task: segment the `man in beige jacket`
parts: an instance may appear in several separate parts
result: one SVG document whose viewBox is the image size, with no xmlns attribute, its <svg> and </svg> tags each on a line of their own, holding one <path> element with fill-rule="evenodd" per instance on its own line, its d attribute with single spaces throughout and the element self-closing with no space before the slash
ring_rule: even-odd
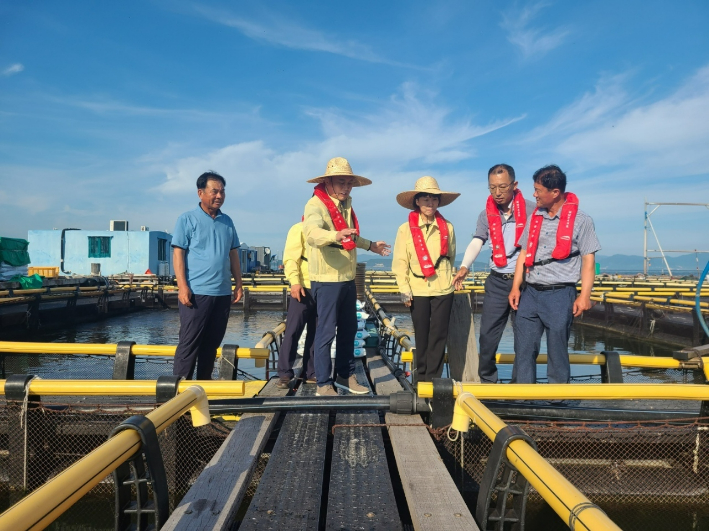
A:
<svg viewBox="0 0 710 531">
<path fill-rule="evenodd" d="M 354 373 L 354 341 L 357 328 L 355 275 L 357 260 L 357 248 L 368 250 L 384 256 L 390 255 L 390 246 L 383 241 L 373 242 L 359 236 L 359 225 L 351 204 L 350 193 L 353 187 L 372 184 L 370 180 L 354 174 L 347 159 L 337 157 L 328 162 L 325 174 L 309 181 L 318 184 L 314 190 L 314 195 L 305 206 L 303 232 L 310 249 L 308 264 L 312 295 L 316 304 L 318 319 L 314 350 L 317 396 L 336 396 L 337 392 L 332 385 L 358 395 L 368 393 L 367 388 L 357 383 Z M 331 345 L 335 338 L 337 342 L 335 361 L 335 382 L 332 377 Z"/>
</svg>

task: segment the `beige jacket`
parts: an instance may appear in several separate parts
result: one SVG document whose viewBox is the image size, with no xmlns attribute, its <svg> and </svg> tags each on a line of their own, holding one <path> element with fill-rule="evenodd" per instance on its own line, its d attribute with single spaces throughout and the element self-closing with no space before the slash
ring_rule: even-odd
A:
<svg viewBox="0 0 710 531">
<path fill-rule="evenodd" d="M 296 284 L 300 285 L 306 289 L 310 289 L 310 282 L 308 270 L 307 249 L 303 232 L 303 224 L 300 222 L 293 225 L 288 232 L 283 255 L 284 275 L 291 286 Z"/>
<path fill-rule="evenodd" d="M 396 277 L 397 285 L 400 293 L 409 293 L 415 296 L 436 296 L 445 295 L 453 292 L 453 265 L 456 253 L 456 243 L 453 225 L 447 221 L 450 236 L 448 258 L 441 260 L 435 274 L 427 279 L 415 276 L 423 277 L 410 228 L 408 222 L 401 225 L 398 230 L 393 251 L 392 270 Z M 438 259 L 440 251 L 440 234 L 436 221 L 427 228 L 420 215 L 420 227 L 423 233 L 429 254 L 434 262 Z"/>
<path fill-rule="evenodd" d="M 320 199 L 314 196 L 307 202 L 304 214 L 303 231 L 309 248 L 308 259 L 308 270 L 311 282 L 340 282 L 354 280 L 356 271 L 357 257 L 356 249 L 349 251 L 343 249 L 341 244 L 336 241 L 336 231 L 327 208 Z M 335 198 L 331 198 L 339 209 L 349 227 L 353 228 L 351 203 L 353 199 L 349 197 L 343 204 Z M 368 250 L 371 244 L 370 240 L 360 237 L 356 241 L 357 248 Z"/>
</svg>

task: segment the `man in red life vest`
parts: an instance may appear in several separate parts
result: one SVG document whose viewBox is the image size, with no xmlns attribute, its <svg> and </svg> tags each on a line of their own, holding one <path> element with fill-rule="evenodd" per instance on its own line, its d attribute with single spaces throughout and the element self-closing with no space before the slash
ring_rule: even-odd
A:
<svg viewBox="0 0 710 531">
<path fill-rule="evenodd" d="M 537 207 L 530 218 L 519 242 L 523 248 L 518 258 L 509 301 L 512 308 L 517 311 L 514 327 L 515 360 L 513 370 L 513 383 L 536 383 L 536 360 L 543 330 L 546 334 L 548 356 L 547 377 L 549 383 L 568 383 L 570 378 L 568 344 L 573 318 L 592 307 L 590 298 L 595 272 L 595 253 L 601 249 L 591 218 L 579 209 L 579 202 L 576 196 L 566 191 L 566 176 L 558 166 L 550 165 L 537 170 L 533 176 Z M 576 284 L 581 278 L 581 292 L 577 294 Z M 521 293 L 525 270 L 527 272 L 525 288 Z"/>
<path fill-rule="evenodd" d="M 383 241 L 374 242 L 359 236 L 359 223 L 351 205 L 350 193 L 353 187 L 371 185 L 371 180 L 354 174 L 347 160 L 338 156 L 328 162 L 325 174 L 308 181 L 316 184 L 314 195 L 305 206 L 303 232 L 310 249 L 308 256 L 308 270 L 311 283 L 311 293 L 315 301 L 318 321 L 314 343 L 315 372 L 317 383 L 317 396 L 333 396 L 338 395 L 333 386 L 358 394 L 365 394 L 369 390 L 357 382 L 355 377 L 354 342 L 357 329 L 355 274 L 357 261 L 357 248 L 368 250 L 384 256 L 390 255 L 390 246 Z M 331 345 L 336 338 L 335 381 L 332 376 Z"/>
<path fill-rule="evenodd" d="M 518 188 L 514 169 L 506 164 L 497 164 L 488 171 L 488 181 L 490 193 L 487 199 L 486 208 L 479 214 L 475 233 L 465 252 L 461 267 L 454 279 L 455 289 L 462 289 L 462 282 L 469 273 L 473 263 L 485 242 L 490 241 L 491 252 L 490 273 L 485 283 L 485 294 L 480 325 L 479 376 L 481 383 L 498 383 L 498 374 L 495 358 L 501 337 L 510 316 L 514 323 L 515 312 L 511 312 L 508 297 L 512 287 L 517 257 L 521 249 L 519 241 L 526 225 L 527 216 L 536 208 L 533 202 L 525 199 Z"/>
</svg>

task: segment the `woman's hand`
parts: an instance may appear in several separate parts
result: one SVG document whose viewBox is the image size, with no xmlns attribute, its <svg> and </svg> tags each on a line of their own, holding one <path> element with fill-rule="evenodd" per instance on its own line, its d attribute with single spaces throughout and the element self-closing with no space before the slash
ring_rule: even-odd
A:
<svg viewBox="0 0 710 531">
<path fill-rule="evenodd" d="M 412 294 L 410 293 L 401 293 L 401 300 L 403 304 L 407 307 L 411 307 L 412 301 Z"/>
</svg>

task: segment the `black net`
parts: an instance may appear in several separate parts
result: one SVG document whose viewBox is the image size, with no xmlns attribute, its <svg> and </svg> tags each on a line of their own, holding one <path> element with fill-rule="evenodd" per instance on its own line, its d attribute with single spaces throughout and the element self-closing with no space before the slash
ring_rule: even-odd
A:
<svg viewBox="0 0 710 531">
<path fill-rule="evenodd" d="M 48 481 L 106 441 L 109 435 L 122 421 L 133 415 L 145 415 L 157 406 L 149 403 L 137 403 L 87 404 L 79 400 L 72 404 L 28 402 L 25 408 L 22 404 L 9 403 L 0 409 L 0 425 L 6 428 L 0 435 L 0 498 L 3 510 Z M 171 511 L 187 491 L 226 438 L 234 423 L 213 418 L 211 425 L 196 428 L 192 426 L 189 416 L 184 415 L 158 436 L 168 481 Z M 52 525 L 51 529 L 114 529 L 114 487 L 112 477 L 108 476 L 103 480 Z"/>
<path fill-rule="evenodd" d="M 113 378 L 115 356 L 97 355 L 67 354 L 49 354 L 35 355 L 20 354 L 4 355 L 0 354 L 0 361 L 3 373 L 2 378 L 16 374 L 30 374 L 46 379 L 101 379 L 108 380 Z M 169 356 L 135 356 L 134 379 L 139 380 L 154 380 L 163 375 L 173 375 L 173 358 Z M 212 379 L 218 379 L 221 363 L 227 362 L 220 357 L 216 359 Z M 257 377 L 238 368 L 239 379 L 253 379 Z M 273 350 L 274 354 L 269 361 L 271 371 L 275 370 L 277 350 Z M 242 360 L 242 365 L 252 369 L 254 364 L 251 360 Z M 264 374 L 264 369 L 251 370 L 258 374 Z"/>
<path fill-rule="evenodd" d="M 600 506 L 621 528 L 630 530 L 663 529 L 696 529 L 691 516 L 689 524 L 675 525 L 686 516 L 695 515 L 695 522 L 704 522 L 707 530 L 708 496 L 708 418 L 668 422 L 554 422 L 520 421 L 509 423 L 519 426 L 534 439 L 542 456 L 589 499 Z M 462 438 L 452 441 L 444 432 L 435 437 L 443 459 L 469 506 L 475 510 L 481 480 L 492 446 L 491 441 L 476 427 Z M 537 492 L 531 488 L 528 508 L 533 529 L 552 529 L 555 525 L 539 527 L 532 522 L 547 514 L 561 530 L 566 528 L 563 522 L 551 512 Z"/>
</svg>

